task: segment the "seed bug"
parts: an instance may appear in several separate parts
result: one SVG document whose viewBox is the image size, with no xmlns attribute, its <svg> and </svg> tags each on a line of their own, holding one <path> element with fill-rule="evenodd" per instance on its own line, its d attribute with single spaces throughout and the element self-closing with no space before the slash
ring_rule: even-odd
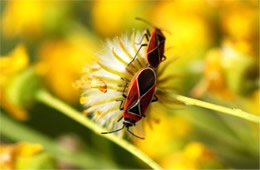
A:
<svg viewBox="0 0 260 170">
<path fill-rule="evenodd" d="M 136 54 L 132 60 L 129 64 L 131 64 L 136 58 L 139 52 L 143 47 L 147 46 L 147 58 L 148 66 L 152 67 L 153 68 L 157 68 L 160 63 L 166 59 L 165 55 L 164 57 L 165 43 L 165 37 L 160 29 L 154 26 L 149 22 L 141 18 L 137 18 L 135 19 L 140 20 L 147 23 L 148 24 L 153 26 L 154 28 L 151 35 L 148 29 L 146 29 L 146 31 L 142 37 L 140 42 L 142 42 L 145 37 L 148 42 L 148 43 L 141 44 Z"/>
<path fill-rule="evenodd" d="M 145 67 L 136 73 L 129 85 L 127 95 L 127 97 L 123 91 L 123 95 L 126 99 L 124 106 L 125 107 L 122 107 L 123 103 L 123 101 L 121 101 L 120 110 L 123 110 L 123 114 L 122 117 L 117 121 L 119 122 L 123 117 L 124 119 L 122 128 L 109 132 L 104 132 L 101 134 L 113 133 L 121 130 L 125 127 L 126 127 L 128 132 L 134 136 L 139 138 L 144 139 L 144 138 L 137 136 L 130 131 L 129 128 L 130 127 L 135 125 L 135 123 L 142 119 L 144 116 L 145 118 L 145 113 L 150 103 L 154 101 L 157 101 L 157 97 L 155 96 L 156 82 L 156 76 L 155 72 L 152 68 L 148 67 Z M 125 89 L 127 85 L 128 84 L 126 84 Z"/>
<path fill-rule="evenodd" d="M 157 81 L 155 70 L 161 62 L 167 58 L 164 55 L 165 37 L 159 28 L 154 27 L 154 29 L 151 35 L 147 29 L 146 32 L 142 37 L 141 41 L 142 43 L 144 36 L 147 40 L 149 44 L 141 44 L 134 58 L 130 61 L 129 65 L 135 60 L 138 54 L 142 47 L 147 46 L 147 59 L 148 65 L 137 72 L 132 79 L 129 85 L 127 95 L 125 94 L 125 90 L 128 84 L 127 82 L 123 91 L 123 97 L 126 98 L 124 106 L 123 105 L 123 101 L 121 101 L 120 110 L 123 110 L 123 114 L 118 120 L 118 122 L 124 118 L 123 125 L 122 127 L 116 130 L 108 132 L 102 132 L 102 134 L 106 134 L 118 132 L 126 127 L 127 131 L 134 136 L 141 139 L 145 139 L 138 136 L 129 130 L 129 127 L 133 126 L 144 117 L 145 117 L 145 113 L 147 109 L 151 102 L 154 102 L 158 100 L 155 94 L 156 86 L 156 79 Z M 138 18 L 136 19 L 142 20 L 148 23 L 148 22 L 142 19 Z"/>
</svg>

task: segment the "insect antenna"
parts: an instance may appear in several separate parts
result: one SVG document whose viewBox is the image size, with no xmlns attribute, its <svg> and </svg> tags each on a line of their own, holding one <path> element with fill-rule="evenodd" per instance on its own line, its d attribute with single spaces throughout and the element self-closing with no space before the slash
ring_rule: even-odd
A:
<svg viewBox="0 0 260 170">
<path fill-rule="evenodd" d="M 154 28 L 160 29 L 166 32 L 171 35 L 172 34 L 171 31 L 168 30 L 164 28 L 159 28 L 150 22 L 142 18 L 138 17 L 135 18 L 135 19 L 143 22 L 153 27 Z"/>
<path fill-rule="evenodd" d="M 107 132 L 103 132 L 100 134 L 108 134 L 117 132 L 122 130 L 125 126 L 123 124 L 122 128 L 117 129 L 117 130 Z"/>
<path fill-rule="evenodd" d="M 139 20 L 155 28 L 157 28 L 155 25 L 148 21 L 142 18 L 138 17 L 134 18 L 137 20 Z"/>
<path fill-rule="evenodd" d="M 143 140 L 146 138 L 140 137 L 136 135 L 132 132 L 128 129 L 130 128 L 127 128 L 127 131 L 134 136 L 140 139 L 144 139 Z"/>
</svg>

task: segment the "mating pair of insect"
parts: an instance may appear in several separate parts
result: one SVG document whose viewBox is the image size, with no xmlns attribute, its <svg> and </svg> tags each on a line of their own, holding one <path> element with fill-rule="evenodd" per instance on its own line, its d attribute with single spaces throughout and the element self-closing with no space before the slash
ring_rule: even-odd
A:
<svg viewBox="0 0 260 170">
<path fill-rule="evenodd" d="M 101 132 L 104 134 L 114 133 L 126 128 L 129 133 L 138 138 L 145 139 L 136 135 L 128 129 L 132 126 L 135 126 L 136 122 L 140 121 L 144 116 L 145 118 L 145 113 L 147 109 L 151 102 L 154 102 L 158 100 L 155 94 L 156 86 L 156 75 L 155 70 L 162 61 L 166 59 L 164 55 L 165 41 L 165 37 L 159 28 L 153 26 L 154 28 L 151 35 L 148 30 L 144 34 L 141 41 L 146 38 L 148 43 L 142 44 L 140 46 L 131 62 L 127 65 L 130 65 L 136 58 L 139 52 L 143 47 L 147 46 L 146 58 L 148 63 L 147 66 L 141 69 L 135 74 L 130 83 L 128 88 L 127 95 L 125 93 L 126 85 L 123 91 L 123 97 L 125 98 L 125 102 L 124 107 L 122 107 L 123 101 L 121 101 L 120 110 L 123 110 L 123 115 L 119 118 L 118 122 L 122 119 L 124 119 L 122 128 L 113 131 L 107 132 Z M 141 20 L 149 24 L 150 23 L 140 18 L 136 18 L 137 20 Z"/>
</svg>

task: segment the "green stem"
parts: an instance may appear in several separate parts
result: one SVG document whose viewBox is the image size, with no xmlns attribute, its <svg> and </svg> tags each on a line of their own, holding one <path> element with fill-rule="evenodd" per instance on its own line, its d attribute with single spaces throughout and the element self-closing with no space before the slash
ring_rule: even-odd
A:
<svg viewBox="0 0 260 170">
<path fill-rule="evenodd" d="M 86 127 L 90 129 L 97 134 L 110 140 L 128 151 L 137 157 L 148 165 L 152 168 L 155 169 L 162 169 L 158 164 L 151 159 L 141 151 L 133 145 L 122 139 L 112 134 L 110 135 L 101 135 L 101 132 L 106 131 L 106 130 L 99 126 L 95 123 L 84 116 L 79 112 L 75 110 L 63 102 L 51 95 L 46 91 L 44 90 L 39 90 L 36 95 L 36 99 L 41 102 L 60 111 L 60 112 L 78 122 Z"/>
<path fill-rule="evenodd" d="M 54 140 L 26 126 L 19 122 L 17 122 L 7 117 L 4 113 L 0 114 L 1 126 L 1 130 L 0 128 L 1 135 L 5 136 L 5 137 L 14 141 L 19 141 L 19 142 L 23 141 L 42 144 L 44 148 L 46 151 L 59 159 L 78 167 L 83 168 L 89 167 L 96 168 L 100 168 L 102 165 L 102 168 L 111 167 L 115 167 L 117 166 L 109 162 L 111 161 L 106 160 L 98 160 L 93 158 L 93 151 L 91 155 L 91 153 L 83 151 L 78 151 L 72 152 L 68 151 L 63 147 L 59 146 L 59 144 Z M 101 161 L 102 161 L 101 165 L 99 165 Z"/>
<path fill-rule="evenodd" d="M 196 106 L 209 109 L 212 110 L 227 114 L 237 117 L 244 118 L 242 119 L 248 120 L 253 122 L 258 123 L 260 124 L 260 117 L 256 115 L 248 113 L 239 109 L 231 108 L 229 108 L 213 104 L 202 101 L 187 97 L 179 95 L 172 95 L 172 97 L 176 99 L 178 101 L 187 105 Z"/>
</svg>

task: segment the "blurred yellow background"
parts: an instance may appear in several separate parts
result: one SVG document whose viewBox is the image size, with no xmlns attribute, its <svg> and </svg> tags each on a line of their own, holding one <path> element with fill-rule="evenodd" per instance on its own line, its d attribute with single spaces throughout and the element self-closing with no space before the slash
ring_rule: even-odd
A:
<svg viewBox="0 0 260 170">
<path fill-rule="evenodd" d="M 88 130 L 84 131 L 81 126 L 72 123 L 68 120 L 55 115 L 56 110 L 48 109 L 39 104 L 29 106 L 15 97 L 19 91 L 14 84 L 16 76 L 28 68 L 33 68 L 41 79 L 41 84 L 57 97 L 82 111 L 83 107 L 79 105 L 79 93 L 72 88 L 72 83 L 81 76 L 83 67 L 98 60 L 95 54 L 104 48 L 103 43 L 108 39 L 127 33 L 131 33 L 133 29 L 141 30 L 152 27 L 135 19 L 137 16 L 145 19 L 162 29 L 166 37 L 166 55 L 168 59 L 175 57 L 179 58 L 167 69 L 168 73 L 181 75 L 181 79 L 171 81 L 172 85 L 182 87 L 178 93 L 210 102 L 226 106 L 239 108 L 251 113 L 260 115 L 259 106 L 260 99 L 259 82 L 259 0 L 195 0 L 151 1 L 129 0 L 121 1 L 115 0 L 76 1 L 40 0 L 11 0 L 0 2 L 1 16 L 0 80 L 1 98 L 1 109 L 19 121 L 27 120 L 24 125 L 43 133 L 58 142 L 58 137 L 73 132 L 80 136 L 81 145 L 95 153 L 104 153 L 106 159 L 113 163 L 106 168 L 118 167 L 123 168 L 147 168 L 128 154 L 105 140 L 96 136 Z M 137 140 L 133 143 L 156 161 L 164 168 L 171 169 L 192 169 L 259 168 L 259 127 L 245 121 L 231 117 L 214 114 L 206 110 L 194 108 L 185 108 L 168 110 L 154 103 L 151 108 L 160 122 L 151 128 L 146 127 L 146 140 L 142 141 Z M 62 163 L 57 164 L 56 168 L 72 167 L 93 168 L 91 164 Z M 21 141 L 8 138 L 5 134 L 1 143 L 16 143 Z M 93 154 L 91 159 L 96 160 L 101 156 L 97 154 Z M 55 122 L 60 122 L 60 127 L 55 126 Z M 120 158 L 116 155 L 122 155 L 125 159 Z M 12 169 L 14 163 L 9 163 Z M 74 136 L 71 140 L 76 140 Z M 127 162 L 127 158 L 132 160 Z"/>
</svg>

